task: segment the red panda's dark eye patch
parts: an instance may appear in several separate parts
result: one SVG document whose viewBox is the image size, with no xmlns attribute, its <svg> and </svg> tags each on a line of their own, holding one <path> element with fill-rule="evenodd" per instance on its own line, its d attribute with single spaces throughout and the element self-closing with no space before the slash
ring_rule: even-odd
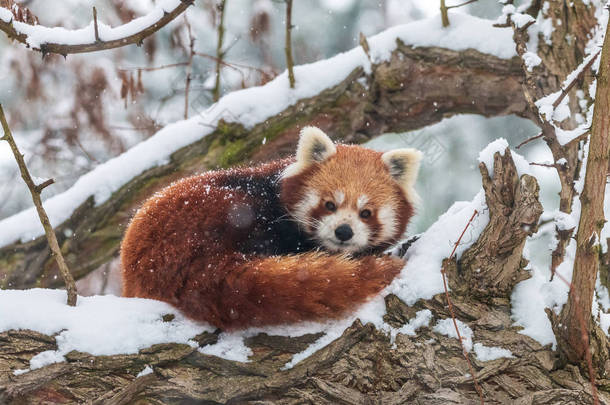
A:
<svg viewBox="0 0 610 405">
<path fill-rule="evenodd" d="M 325 204 L 325 206 L 329 211 L 333 211 L 333 213 L 336 209 L 336 205 L 333 202 L 329 201 L 328 200 Z"/>
<path fill-rule="evenodd" d="M 371 215 L 372 214 L 370 210 L 366 209 L 365 209 L 360 212 L 360 217 L 365 218 L 369 218 Z"/>
</svg>

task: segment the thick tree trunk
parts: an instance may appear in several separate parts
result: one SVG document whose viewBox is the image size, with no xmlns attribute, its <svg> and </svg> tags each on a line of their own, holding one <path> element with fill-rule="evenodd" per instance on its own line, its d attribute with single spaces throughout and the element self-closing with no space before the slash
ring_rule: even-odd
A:
<svg viewBox="0 0 610 405">
<path fill-rule="evenodd" d="M 553 28 L 549 35 L 550 42 L 540 33 L 538 40 L 538 54 L 542 59 L 545 70 L 542 75 L 552 85 L 548 87 L 538 84 L 539 93 L 535 94 L 537 99 L 543 97 L 560 88 L 563 81 L 573 72 L 586 56 L 585 48 L 590 34 L 596 26 L 595 7 L 589 2 L 578 0 L 569 2 L 559 1 L 537 2 L 538 9 L 542 7 L 541 14 L 542 18 L 550 20 Z M 561 185 L 559 207 L 560 211 L 568 214 L 572 212 L 572 205 L 576 192 L 573 184 L 578 178 L 581 167 L 579 157 L 580 146 L 578 141 L 562 145 L 553 137 L 545 139 L 555 161 L 565 159 L 567 163 L 561 166 L 557 171 Z M 565 251 L 574 231 L 557 229 L 557 246 L 552 255 L 552 272 L 564 261 Z M 576 95 L 578 89 L 587 89 L 594 78 L 590 73 L 582 78 L 582 83 L 571 90 L 569 104 L 571 111 L 580 112 L 579 99 Z M 572 129 L 577 127 L 576 114 L 572 113 L 570 117 L 562 122 L 560 126 L 565 129 Z"/>
<path fill-rule="evenodd" d="M 567 304 L 563 308 L 556 330 L 562 338 L 558 343 L 558 347 L 570 362 L 577 363 L 585 361 L 590 332 L 596 323 L 590 318 L 596 279 L 599 268 L 600 242 L 601 231 L 606 221 L 604 213 L 604 200 L 608 169 L 608 163 L 610 148 L 610 36 L 606 35 L 601 57 L 600 69 L 598 73 L 594 115 L 589 143 L 589 152 L 583 190 L 580 196 L 581 210 L 579 225 L 576 238 L 577 246 L 571 289 Z M 608 359 L 608 347 L 604 353 L 595 353 Z"/>
<path fill-rule="evenodd" d="M 247 344 L 254 353 L 251 363 L 240 363 L 202 354 L 188 345 L 172 344 L 157 345 L 132 355 L 96 356 L 71 351 L 65 361 L 14 377 L 11 370 L 27 367 L 29 358 L 41 351 L 55 349 L 54 338 L 29 331 L 1 333 L 2 349 L 0 353 L 0 402 L 10 404 L 51 403 L 127 404 L 133 403 L 174 404 L 196 403 L 215 404 L 439 404 L 474 404 L 479 402 L 458 341 L 423 327 L 415 337 L 399 334 L 393 347 L 388 336 L 373 327 L 356 322 L 338 339 L 289 370 L 281 369 L 291 357 L 316 339 L 315 334 L 296 338 L 261 335 L 248 339 Z M 472 360 L 486 403 L 553 404 L 592 404 L 589 382 L 575 367 L 554 369 L 555 352 L 520 333 L 518 328 L 512 327 L 508 308 L 488 306 L 459 297 L 453 297 L 460 318 L 473 328 L 475 341 L 490 347 L 502 347 L 511 351 L 515 357 L 488 361 Z M 421 302 L 411 309 L 394 296 L 387 297 L 388 317 L 395 326 L 403 325 L 415 310 L 430 309 L 435 314 L 431 326 L 438 320 L 449 317 L 443 295 Z M 601 404 L 610 404 L 609 380 L 600 381 Z M 135 376 L 148 365 L 154 373 L 142 377 Z"/>
<path fill-rule="evenodd" d="M 472 50 L 459 52 L 440 48 L 414 48 L 400 44 L 389 62 L 373 66 L 373 72 L 370 76 L 358 68 L 340 83 L 312 98 L 300 100 L 285 110 L 248 130 L 237 124 L 221 122 L 216 130 L 199 141 L 175 152 L 167 164 L 149 169 L 124 185 L 105 203 L 95 206 L 92 197 L 75 211 L 67 221 L 56 228 L 60 245 L 75 278 L 79 279 L 108 261 L 116 254 L 125 227 L 135 208 L 156 190 L 175 179 L 203 170 L 250 162 L 257 162 L 285 156 L 294 152 L 299 129 L 308 124 L 318 125 L 338 141 L 363 142 L 385 132 L 399 132 L 423 127 L 455 114 L 472 113 L 487 116 L 514 114 L 527 117 L 529 113 L 521 88 L 522 72 L 517 58 L 506 60 Z M 0 288 L 59 287 L 61 282 L 44 238 L 0 248 Z"/>
</svg>

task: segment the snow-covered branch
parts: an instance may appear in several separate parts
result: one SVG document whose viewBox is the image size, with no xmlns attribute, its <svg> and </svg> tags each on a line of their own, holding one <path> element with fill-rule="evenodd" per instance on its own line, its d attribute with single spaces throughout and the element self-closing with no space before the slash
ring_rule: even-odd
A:
<svg viewBox="0 0 610 405">
<path fill-rule="evenodd" d="M 53 53 L 62 55 L 92 52 L 116 48 L 132 44 L 141 44 L 143 40 L 157 31 L 179 16 L 192 4 L 194 0 L 162 0 L 149 14 L 114 28 L 97 21 L 96 16 L 86 28 L 71 30 L 59 27 L 52 28 L 39 25 L 33 25 L 15 20 L 13 13 L 8 8 L 0 8 L 0 29 L 10 38 L 22 43 L 27 47 L 45 54 Z"/>
<path fill-rule="evenodd" d="M 295 75 L 299 78 L 294 89 L 290 88 L 286 72 L 265 85 L 231 93 L 200 115 L 168 126 L 149 139 L 84 176 L 70 189 L 46 201 L 45 206 L 66 250 L 70 267 L 77 279 L 111 259 L 116 252 L 125 225 L 140 200 L 176 177 L 209 168 L 224 167 L 250 161 L 262 161 L 293 153 L 299 129 L 306 124 L 318 125 L 340 141 L 361 142 L 386 132 L 411 130 L 431 124 L 454 114 L 471 113 L 492 116 L 511 114 L 528 116 L 527 105 L 522 94 L 519 62 L 510 43 L 511 30 L 493 28 L 491 22 L 464 15 L 454 15 L 450 28 L 440 31 L 434 18 L 392 28 L 368 39 L 369 56 L 359 47 L 326 60 L 295 67 Z M 48 260 L 45 241 L 38 238 L 40 231 L 31 212 L 25 211 L 0 222 L 3 231 L 0 237 L 0 258 L 0 279 L 3 287 L 25 287 L 37 284 L 54 287 L 53 271 L 41 271 Z M 483 37 L 496 39 L 484 41 L 469 34 L 474 25 Z M 11 259 L 17 254 L 22 258 L 17 261 Z"/>
</svg>

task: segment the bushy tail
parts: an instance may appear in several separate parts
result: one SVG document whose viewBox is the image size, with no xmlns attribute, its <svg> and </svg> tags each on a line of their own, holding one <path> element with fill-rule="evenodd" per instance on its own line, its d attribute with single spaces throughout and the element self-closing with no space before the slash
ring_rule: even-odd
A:
<svg viewBox="0 0 610 405">
<path fill-rule="evenodd" d="M 259 326 L 340 317 L 378 292 L 388 285 L 404 266 L 404 261 L 395 257 L 383 256 L 367 256 L 359 258 L 353 258 L 317 252 L 296 255 L 261 258 L 243 262 L 227 273 L 215 297 L 200 297 L 201 301 L 181 302 L 180 308 L 193 318 L 201 319 L 202 313 L 215 315 L 213 320 L 204 319 L 223 329 L 236 329 L 252 326 Z"/>
</svg>

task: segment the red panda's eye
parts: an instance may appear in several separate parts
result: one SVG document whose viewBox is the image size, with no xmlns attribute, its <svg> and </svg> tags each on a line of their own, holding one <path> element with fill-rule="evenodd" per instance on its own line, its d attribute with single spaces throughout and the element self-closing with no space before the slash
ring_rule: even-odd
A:
<svg viewBox="0 0 610 405">
<path fill-rule="evenodd" d="M 325 207 L 330 211 L 334 211 L 336 210 L 336 206 L 333 202 L 329 201 L 328 200 L 325 204 Z"/>
<path fill-rule="evenodd" d="M 360 216 L 363 218 L 369 218 L 371 215 L 372 214 L 370 210 L 366 209 L 365 209 L 360 212 Z"/>
</svg>

